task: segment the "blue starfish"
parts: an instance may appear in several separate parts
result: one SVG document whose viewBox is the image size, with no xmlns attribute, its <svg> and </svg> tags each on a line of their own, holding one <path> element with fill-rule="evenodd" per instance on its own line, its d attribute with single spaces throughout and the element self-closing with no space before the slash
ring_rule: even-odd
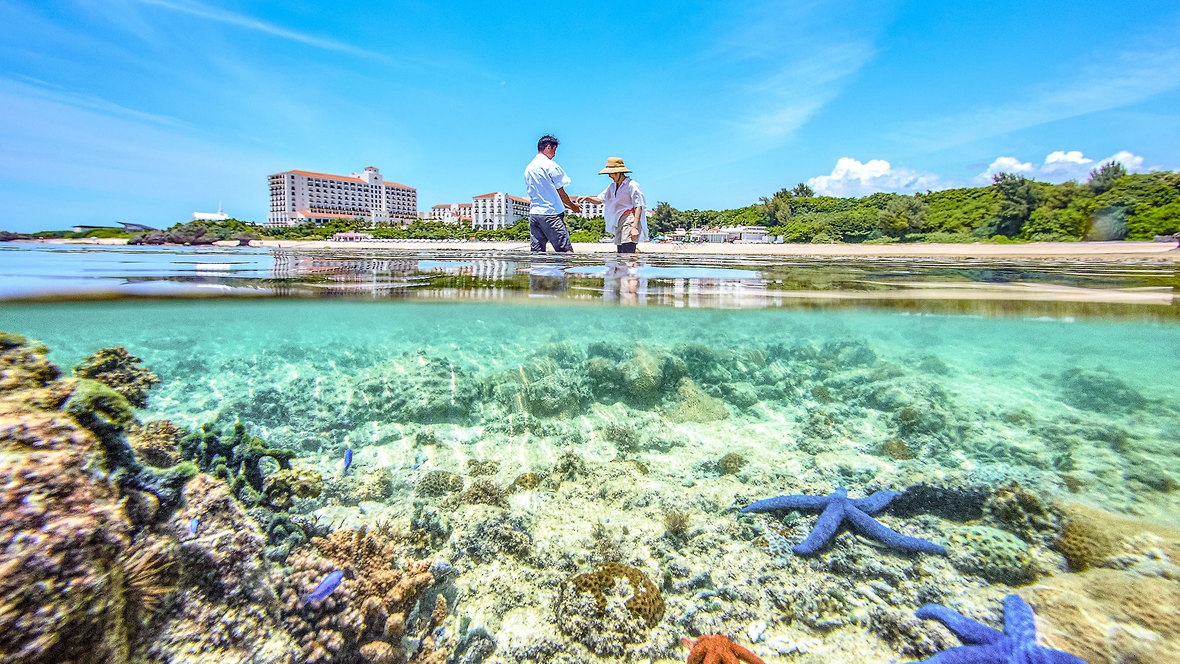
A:
<svg viewBox="0 0 1180 664">
<path fill-rule="evenodd" d="M 898 549 L 946 555 L 945 548 L 932 542 L 900 534 L 881 524 L 870 516 L 884 509 L 901 492 L 891 491 L 878 491 L 865 498 L 851 500 L 847 498 L 847 488 L 840 487 L 827 496 L 788 495 L 757 501 L 742 509 L 743 513 L 783 510 L 822 510 L 814 528 L 807 538 L 791 550 L 798 555 L 809 555 L 826 545 L 834 536 L 846 520 L 861 534 Z"/>
<path fill-rule="evenodd" d="M 1011 594 L 1004 598 L 1004 632 L 990 628 L 940 605 L 930 604 L 919 608 L 914 615 L 921 619 L 933 619 L 939 621 L 957 636 L 966 645 L 943 651 L 918 664 L 1087 664 L 1084 660 L 1069 653 L 1038 646 L 1036 640 L 1035 619 L 1033 610 L 1019 595 Z"/>
</svg>

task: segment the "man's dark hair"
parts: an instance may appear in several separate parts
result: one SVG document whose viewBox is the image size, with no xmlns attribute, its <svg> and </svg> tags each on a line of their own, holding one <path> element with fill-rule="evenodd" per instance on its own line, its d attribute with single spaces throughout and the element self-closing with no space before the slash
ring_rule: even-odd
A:
<svg viewBox="0 0 1180 664">
<path fill-rule="evenodd" d="M 560 144 L 557 138 L 551 135 L 545 135 L 540 138 L 538 142 L 538 153 L 550 146 L 555 148 Z"/>
</svg>

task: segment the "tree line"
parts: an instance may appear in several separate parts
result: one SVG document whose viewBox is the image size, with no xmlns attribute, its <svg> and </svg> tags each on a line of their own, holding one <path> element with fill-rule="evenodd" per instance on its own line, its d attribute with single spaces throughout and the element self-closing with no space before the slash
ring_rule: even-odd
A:
<svg viewBox="0 0 1180 664">
<path fill-rule="evenodd" d="M 819 196 L 805 184 L 781 190 L 751 206 L 727 211 L 678 210 L 660 201 L 648 219 L 652 235 L 671 233 L 676 228 L 713 227 L 731 225 L 764 225 L 772 235 L 782 235 L 785 242 L 940 242 L 1013 241 L 1144 240 L 1180 232 L 1180 175 L 1171 171 L 1129 174 L 1121 163 L 1112 160 L 1093 170 L 1085 185 L 1074 181 L 1056 185 L 1032 180 L 1018 174 L 997 173 L 989 186 L 910 194 L 878 193 L 858 198 Z"/>
</svg>

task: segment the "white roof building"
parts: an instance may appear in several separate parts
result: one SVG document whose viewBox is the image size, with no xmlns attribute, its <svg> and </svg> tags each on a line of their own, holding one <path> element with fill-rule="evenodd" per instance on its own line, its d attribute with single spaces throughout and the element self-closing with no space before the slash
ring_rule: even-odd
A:
<svg viewBox="0 0 1180 664">
<path fill-rule="evenodd" d="M 351 218 L 365 220 L 375 226 L 404 225 L 417 219 L 417 193 L 415 188 L 384 180 L 376 167 L 368 166 L 361 172 L 345 176 L 295 170 L 269 175 L 270 205 L 266 226 L 292 226 L 311 223 L 322 224 L 335 218 Z"/>
<path fill-rule="evenodd" d="M 582 208 L 581 213 L 569 213 L 574 216 L 579 216 L 584 218 L 601 217 L 605 217 L 605 204 L 591 202 L 590 199 L 595 197 L 587 196 L 572 196 L 571 201 L 579 204 Z"/>
<path fill-rule="evenodd" d="M 503 192 L 493 192 L 488 194 L 472 197 L 471 223 L 473 229 L 490 230 L 505 228 L 512 225 L 520 219 L 528 216 L 529 208 L 529 199 L 509 195 Z"/>
</svg>

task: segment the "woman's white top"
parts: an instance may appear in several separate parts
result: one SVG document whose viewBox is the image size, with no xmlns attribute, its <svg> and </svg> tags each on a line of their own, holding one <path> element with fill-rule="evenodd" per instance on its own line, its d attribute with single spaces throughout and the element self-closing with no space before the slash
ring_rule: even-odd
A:
<svg viewBox="0 0 1180 664">
<path fill-rule="evenodd" d="M 613 180 L 598 197 L 604 204 L 605 230 L 614 235 L 616 245 L 630 240 L 625 240 L 620 237 L 619 221 L 626 212 L 634 208 L 644 208 L 640 220 L 640 238 L 636 241 L 643 242 L 649 241 L 647 218 L 647 208 L 644 196 L 637 182 L 628 177 L 618 186 Z"/>
</svg>

